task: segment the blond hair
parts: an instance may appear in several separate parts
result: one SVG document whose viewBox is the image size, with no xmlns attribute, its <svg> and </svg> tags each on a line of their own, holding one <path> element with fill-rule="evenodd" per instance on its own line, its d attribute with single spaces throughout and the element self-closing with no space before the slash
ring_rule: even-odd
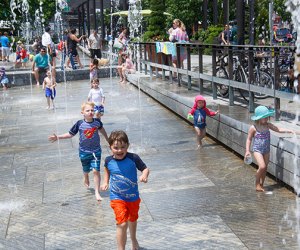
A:
<svg viewBox="0 0 300 250">
<path fill-rule="evenodd" d="M 84 110 L 86 106 L 91 106 L 93 109 L 95 105 L 93 102 L 83 102 L 81 106 L 81 111 L 85 111 Z"/>
</svg>

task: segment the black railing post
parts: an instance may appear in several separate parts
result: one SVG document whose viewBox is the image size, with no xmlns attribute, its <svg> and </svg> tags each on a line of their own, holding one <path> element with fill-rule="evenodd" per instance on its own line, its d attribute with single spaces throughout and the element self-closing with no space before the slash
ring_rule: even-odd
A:
<svg viewBox="0 0 300 250">
<path fill-rule="evenodd" d="M 152 56 L 152 44 L 148 44 L 149 48 L 149 60 L 151 63 L 153 59 Z M 152 82 L 153 74 L 153 67 L 151 66 L 149 67 L 150 73 L 150 79 Z"/>
<path fill-rule="evenodd" d="M 180 53 L 180 48 L 181 50 L 180 44 L 176 44 L 176 57 L 177 61 L 176 66 L 178 68 L 176 69 L 181 68 Z M 178 70 L 177 71 L 178 84 L 180 87 L 181 83 L 181 75 L 178 71 Z"/>
<path fill-rule="evenodd" d="M 191 76 L 188 73 L 189 73 L 188 71 L 191 71 L 191 53 L 190 46 L 187 46 L 186 50 L 187 48 L 187 73 L 188 75 L 187 74 L 188 80 L 188 90 L 191 90 L 192 86 L 191 80 Z"/>
<path fill-rule="evenodd" d="M 217 68 L 216 62 L 217 50 L 216 46 L 212 46 L 212 72 L 213 76 L 216 76 L 216 66 Z M 214 101 L 216 98 L 217 100 L 217 85 L 213 80 L 212 83 L 212 91 Z"/>
<path fill-rule="evenodd" d="M 250 87 L 254 82 L 254 72 L 253 68 L 254 54 L 253 48 L 251 45 L 248 49 L 248 59 L 249 57 L 248 64 L 248 68 L 249 75 L 248 79 L 249 93 L 249 103 L 248 108 L 250 113 L 253 113 L 254 111 L 254 94 L 251 90 L 250 92 Z"/>
<path fill-rule="evenodd" d="M 146 46 L 147 45 L 143 44 L 144 52 L 144 59 L 143 57 L 144 61 L 144 68 L 145 74 L 146 76 L 148 72 L 148 68 L 146 63 L 148 60 L 147 55 Z"/>
<path fill-rule="evenodd" d="M 278 47 L 274 47 L 274 86 L 274 100 L 275 116 L 275 120 L 278 121 L 280 116 L 280 98 L 277 98 L 276 95 L 276 90 L 279 90 L 280 86 L 280 71 L 278 62 L 279 56 L 279 49 Z"/>
<path fill-rule="evenodd" d="M 198 58 L 199 70 L 199 74 L 202 74 L 203 72 L 203 48 L 198 46 Z M 203 94 L 204 89 L 203 86 L 203 79 L 199 77 L 199 90 L 200 94 Z"/>
<path fill-rule="evenodd" d="M 153 44 L 154 50 L 155 60 L 154 60 L 157 65 L 158 63 L 158 52 L 157 54 L 155 44 Z M 158 76 L 158 69 L 156 65 L 155 67 L 155 72 L 157 78 Z"/>
<path fill-rule="evenodd" d="M 230 46 L 228 52 L 228 78 L 231 80 L 233 80 L 233 48 L 234 47 Z M 234 105 L 234 89 L 230 84 L 229 86 L 229 105 L 232 106 Z"/>
<path fill-rule="evenodd" d="M 142 46 L 139 42 L 138 44 L 139 48 L 139 60 L 140 68 L 140 72 L 142 72 Z"/>
</svg>

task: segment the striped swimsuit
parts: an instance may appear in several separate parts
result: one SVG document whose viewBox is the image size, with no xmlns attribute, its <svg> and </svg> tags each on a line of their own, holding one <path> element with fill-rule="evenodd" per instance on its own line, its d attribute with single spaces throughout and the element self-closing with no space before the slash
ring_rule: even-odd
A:
<svg viewBox="0 0 300 250">
<path fill-rule="evenodd" d="M 253 141 L 253 152 L 258 152 L 262 154 L 266 154 L 270 152 L 270 132 L 268 128 L 268 130 L 258 131 L 256 127 L 254 126 L 256 130 L 256 132 Z"/>
</svg>

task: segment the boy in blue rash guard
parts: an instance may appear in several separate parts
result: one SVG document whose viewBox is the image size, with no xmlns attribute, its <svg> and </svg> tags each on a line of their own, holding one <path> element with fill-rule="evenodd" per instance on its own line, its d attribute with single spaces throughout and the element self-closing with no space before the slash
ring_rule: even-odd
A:
<svg viewBox="0 0 300 250">
<path fill-rule="evenodd" d="M 48 137 L 49 141 L 54 142 L 60 139 L 67 139 L 71 138 L 79 132 L 79 156 L 82 164 L 84 177 L 84 183 L 87 188 L 89 188 L 89 173 L 92 169 L 94 175 L 95 195 L 97 200 L 101 202 L 102 198 L 99 193 L 100 189 L 100 179 L 101 181 L 100 172 L 101 148 L 100 142 L 100 138 L 99 131 L 105 138 L 107 142 L 108 140 L 107 134 L 100 119 L 94 118 L 94 103 L 88 102 L 84 102 L 81 107 L 81 112 L 83 115 L 84 119 L 76 122 L 70 130 L 69 132 L 61 135 L 54 134 Z"/>
<path fill-rule="evenodd" d="M 200 95 L 199 95 L 195 97 L 195 100 L 193 108 L 191 110 L 188 115 L 188 119 L 193 119 L 194 121 L 194 126 L 197 137 L 197 140 L 198 144 L 197 149 L 200 149 L 202 146 L 202 139 L 205 137 L 206 133 L 206 116 L 214 116 L 218 114 L 219 110 L 215 112 L 210 110 L 206 107 L 206 101 L 204 97 Z"/>
<path fill-rule="evenodd" d="M 127 235 L 127 229 L 129 226 L 130 235 L 132 243 L 132 250 L 139 250 L 139 245 L 136 236 L 137 223 L 140 200 L 138 188 L 138 183 L 137 170 L 141 170 L 142 174 L 139 178 L 140 183 L 141 182 L 147 183 L 149 174 L 149 170 L 145 164 L 137 154 L 127 152 L 129 145 L 128 137 L 124 131 L 113 131 L 109 137 L 108 141 L 112 152 L 112 156 L 109 156 L 105 159 L 103 184 L 101 187 L 102 190 L 108 190 L 108 183 L 110 187 L 110 192 L 111 206 L 114 211 L 116 220 L 117 228 L 116 234 L 118 250 L 125 250 Z"/>
</svg>

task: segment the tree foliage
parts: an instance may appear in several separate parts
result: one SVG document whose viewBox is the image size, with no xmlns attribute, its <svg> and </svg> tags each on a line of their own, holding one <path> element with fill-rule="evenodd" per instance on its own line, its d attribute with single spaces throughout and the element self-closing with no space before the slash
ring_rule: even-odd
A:
<svg viewBox="0 0 300 250">
<path fill-rule="evenodd" d="M 165 10 L 165 1 L 163 0 L 149 0 L 149 6 L 152 11 L 151 15 L 148 19 L 148 26 L 147 30 L 144 34 L 143 40 L 147 41 L 152 40 L 164 40 L 166 37 L 166 29 L 164 12 Z"/>
<path fill-rule="evenodd" d="M 56 11 L 56 1 L 46 1 L 44 0 L 42 6 L 45 23 L 47 25 L 53 18 Z M 12 21 L 13 19 L 13 15 L 10 6 L 11 1 L 9 0 L 2 0 L 0 4 L 0 19 L 6 21 Z M 28 0 L 29 10 L 28 16 L 27 17 L 28 21 L 32 24 L 35 19 L 35 14 L 36 10 L 40 8 L 40 0 Z M 22 9 L 22 1 L 20 0 L 15 0 L 17 7 L 14 11 L 16 15 L 16 19 L 17 23 L 15 26 L 17 29 L 22 21 L 23 23 L 25 19 L 26 19 L 24 11 Z"/>
</svg>

